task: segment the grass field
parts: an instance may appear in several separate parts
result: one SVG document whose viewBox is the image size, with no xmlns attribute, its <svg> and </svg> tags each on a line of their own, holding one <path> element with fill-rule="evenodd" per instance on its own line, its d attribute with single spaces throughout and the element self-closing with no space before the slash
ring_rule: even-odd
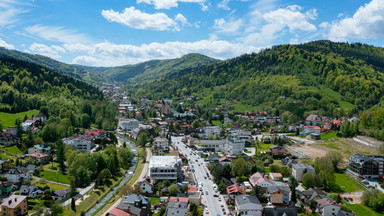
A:
<svg viewBox="0 0 384 216">
<path fill-rule="evenodd" d="M 9 127 L 13 127 L 15 126 L 15 122 L 17 118 L 21 118 L 23 120 L 25 115 L 27 115 L 30 120 L 32 117 L 32 115 L 36 116 L 39 112 L 39 110 L 31 110 L 29 111 L 17 113 L 8 113 L 0 112 L 0 119 L 2 123 L 4 129 Z"/>
<path fill-rule="evenodd" d="M 148 197 L 152 200 L 150 200 L 151 205 L 154 205 L 160 203 L 160 198 L 156 197 Z"/>
<path fill-rule="evenodd" d="M 355 215 L 362 216 L 384 216 L 384 213 L 381 213 L 377 212 L 370 208 L 362 204 L 351 204 L 347 203 L 346 206 L 353 211 Z M 344 200 L 343 203 L 345 204 Z"/>
<path fill-rule="evenodd" d="M 337 132 L 332 132 L 330 133 L 325 133 L 321 134 L 321 140 L 325 141 L 329 141 L 329 139 L 335 139 L 336 141 L 337 137 Z"/>
<path fill-rule="evenodd" d="M 0 149 L 2 151 L 12 155 L 16 155 L 22 153 L 17 147 L 15 144 L 14 146 L 3 148 Z"/>
<path fill-rule="evenodd" d="M 62 183 L 66 184 L 70 184 L 69 174 L 65 175 L 61 173 L 57 172 L 44 170 L 43 174 L 43 178 L 44 178 L 48 180 Z"/>
<path fill-rule="evenodd" d="M 42 188 L 46 186 L 49 186 L 52 190 L 56 191 L 66 189 L 70 187 L 68 187 L 63 185 L 51 183 L 49 182 L 41 181 L 43 182 L 41 182 L 34 184 L 35 186 L 42 187 Z"/>
<path fill-rule="evenodd" d="M 248 111 L 257 110 L 261 108 L 258 106 L 252 106 L 243 104 L 240 102 L 233 104 L 233 110 L 231 111 L 236 112 L 244 113 Z"/>
<path fill-rule="evenodd" d="M 221 126 L 222 124 L 220 120 L 212 120 L 212 124 L 215 126 Z"/>
<path fill-rule="evenodd" d="M 346 175 L 341 173 L 335 173 L 335 182 L 340 188 L 342 192 L 354 192 L 367 190 L 362 186 Z"/>
</svg>

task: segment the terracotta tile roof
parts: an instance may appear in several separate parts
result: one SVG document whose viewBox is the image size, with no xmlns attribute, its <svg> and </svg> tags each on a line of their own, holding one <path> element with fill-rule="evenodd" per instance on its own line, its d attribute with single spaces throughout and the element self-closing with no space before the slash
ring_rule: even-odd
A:
<svg viewBox="0 0 384 216">
<path fill-rule="evenodd" d="M 232 185 L 228 187 L 227 188 L 227 192 L 228 194 L 239 193 L 244 194 L 246 193 L 245 190 L 236 184 L 235 184 L 233 185 Z"/>
<path fill-rule="evenodd" d="M 122 210 L 117 208 L 117 207 L 113 208 L 109 213 L 109 215 L 118 216 L 130 216 L 131 214 L 126 212 Z"/>
</svg>

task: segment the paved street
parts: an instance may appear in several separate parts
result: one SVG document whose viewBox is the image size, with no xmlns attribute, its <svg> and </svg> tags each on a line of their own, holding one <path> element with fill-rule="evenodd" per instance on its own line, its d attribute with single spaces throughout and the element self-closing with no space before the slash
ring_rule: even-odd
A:
<svg viewBox="0 0 384 216">
<path fill-rule="evenodd" d="M 222 195 L 219 195 L 221 202 L 218 197 L 214 197 L 215 192 L 213 188 L 213 177 L 210 175 L 209 170 L 206 166 L 204 160 L 200 158 L 197 154 L 193 155 L 194 151 L 184 145 L 181 141 L 181 137 L 172 137 L 172 144 L 178 147 L 181 152 L 187 157 L 189 161 L 191 166 L 195 169 L 194 173 L 198 183 L 201 182 L 203 185 L 203 189 L 204 195 L 202 195 L 202 203 L 207 206 L 208 211 L 204 210 L 204 215 L 224 215 L 221 209 L 222 209 L 221 205 L 222 203 L 228 215 L 228 211 L 229 212 L 226 204 L 224 199 Z M 212 180 L 207 179 L 207 171 Z M 218 194 L 220 193 L 215 193 Z"/>
</svg>

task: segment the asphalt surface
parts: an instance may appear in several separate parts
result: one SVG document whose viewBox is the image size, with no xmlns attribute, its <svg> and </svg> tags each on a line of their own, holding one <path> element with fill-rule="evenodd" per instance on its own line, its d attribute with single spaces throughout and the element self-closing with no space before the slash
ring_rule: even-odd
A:
<svg viewBox="0 0 384 216">
<path fill-rule="evenodd" d="M 203 160 L 198 154 L 194 155 L 195 151 L 192 150 L 184 145 L 181 141 L 181 137 L 172 137 L 172 141 L 173 145 L 178 147 L 179 151 L 180 151 L 187 157 L 189 161 L 191 166 L 195 169 L 194 173 L 198 183 L 203 183 L 203 189 L 204 195 L 202 195 L 202 204 L 206 206 L 204 210 L 204 215 L 213 215 L 211 216 L 224 215 L 221 208 L 224 208 L 227 214 L 229 213 L 228 208 L 225 201 L 223 196 L 219 194 L 219 192 L 215 193 L 213 186 L 213 176 L 211 176 L 208 168 L 205 164 L 209 164 Z M 218 194 L 221 199 L 219 202 L 219 198 L 212 195 Z M 209 180 L 206 173 L 208 173 L 212 180 Z M 223 204 L 223 207 L 220 206 Z"/>
<path fill-rule="evenodd" d="M 132 152 L 136 154 L 136 155 L 132 161 L 130 167 L 125 174 L 124 178 L 122 180 L 119 185 L 118 185 L 112 190 L 101 200 L 84 215 L 89 216 L 90 216 L 94 213 L 102 206 L 112 197 L 114 196 L 115 191 L 118 191 L 121 187 L 125 185 L 125 184 L 132 176 L 135 170 L 136 164 L 138 159 L 137 156 L 137 150 L 135 146 L 128 140 L 122 137 L 119 137 L 117 134 L 117 138 L 121 140 L 127 144 L 130 148 Z"/>
</svg>

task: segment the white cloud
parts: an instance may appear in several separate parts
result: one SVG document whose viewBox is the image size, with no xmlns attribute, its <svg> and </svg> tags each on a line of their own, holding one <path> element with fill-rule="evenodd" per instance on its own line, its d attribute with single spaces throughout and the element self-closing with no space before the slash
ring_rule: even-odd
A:
<svg viewBox="0 0 384 216">
<path fill-rule="evenodd" d="M 72 63 L 78 64 L 97 66 L 113 66 L 137 63 L 153 59 L 166 59 L 180 57 L 189 53 L 199 53 L 216 58 L 223 59 L 234 57 L 246 53 L 256 52 L 260 49 L 253 46 L 249 46 L 237 43 L 231 43 L 226 41 L 208 40 L 200 40 L 202 41 L 190 42 L 175 42 L 157 43 L 143 44 L 138 46 L 132 45 L 110 43 L 108 41 L 92 45 L 73 44 L 64 46 L 64 47 L 72 52 L 84 52 L 88 55 L 79 56 L 73 59 Z"/>
<path fill-rule="evenodd" d="M 7 49 L 14 49 L 16 48 L 12 45 L 7 43 L 3 40 L 0 38 L 0 47 L 3 47 Z"/>
<path fill-rule="evenodd" d="M 158 13 L 150 14 L 142 12 L 132 7 L 126 9 L 121 13 L 117 12 L 113 10 L 102 10 L 102 16 L 111 22 L 115 22 L 123 24 L 132 28 L 139 29 L 153 30 L 164 31 L 168 30 L 179 31 L 180 27 L 176 21 L 170 18 L 164 13 Z M 186 22 L 186 20 L 184 16 L 180 14 L 176 16 L 177 21 L 182 21 L 180 20 L 184 18 Z"/>
<path fill-rule="evenodd" d="M 218 4 L 218 7 L 221 8 L 225 10 L 230 10 L 229 5 L 228 7 L 228 3 L 231 1 L 229 0 L 224 0 Z"/>
<path fill-rule="evenodd" d="M 27 52 L 37 54 L 43 55 L 54 59 L 60 59 L 61 57 L 60 52 L 65 53 L 66 51 L 62 47 L 54 45 L 50 46 L 45 45 L 43 44 L 33 43 L 29 48 L 29 50 L 26 50 Z"/>
<path fill-rule="evenodd" d="M 22 6 L 20 5 L 25 5 L 25 3 L 23 3 L 17 0 L 1 0 L 0 3 L 0 27 L 3 26 L 7 26 L 14 23 L 19 20 L 18 15 L 19 15 L 28 11 L 29 10 L 22 9 Z"/>
<path fill-rule="evenodd" d="M 177 21 L 181 23 L 183 25 L 188 24 L 188 22 L 186 18 L 181 14 L 180 13 L 175 16 L 175 21 Z"/>
<path fill-rule="evenodd" d="M 205 0 L 138 0 L 135 2 L 139 3 L 143 3 L 150 4 L 155 6 L 155 9 L 169 9 L 173 7 L 178 7 L 178 2 L 193 3 L 200 3 L 202 7 L 202 10 L 206 9 L 204 4 Z"/>
<path fill-rule="evenodd" d="M 214 20 L 214 25 L 213 27 L 220 33 L 235 33 L 239 31 L 239 30 L 243 25 L 243 20 L 241 19 L 230 19 L 229 21 L 225 21 L 227 20 L 220 18 L 222 19 L 218 19 Z"/>
<path fill-rule="evenodd" d="M 360 7 L 352 17 L 343 19 L 339 21 L 334 22 L 330 24 L 330 28 L 328 36 L 329 39 L 338 41 L 343 40 L 348 37 L 352 38 L 369 39 L 373 39 L 377 38 L 384 37 L 384 0 L 372 0 L 371 2 Z"/>
<path fill-rule="evenodd" d="M 42 39 L 55 42 L 67 43 L 88 42 L 92 39 L 83 34 L 76 33 L 75 31 L 66 29 L 63 27 L 46 26 L 42 25 L 35 25 L 25 28 L 26 32 L 34 36 L 36 36 Z"/>
</svg>

